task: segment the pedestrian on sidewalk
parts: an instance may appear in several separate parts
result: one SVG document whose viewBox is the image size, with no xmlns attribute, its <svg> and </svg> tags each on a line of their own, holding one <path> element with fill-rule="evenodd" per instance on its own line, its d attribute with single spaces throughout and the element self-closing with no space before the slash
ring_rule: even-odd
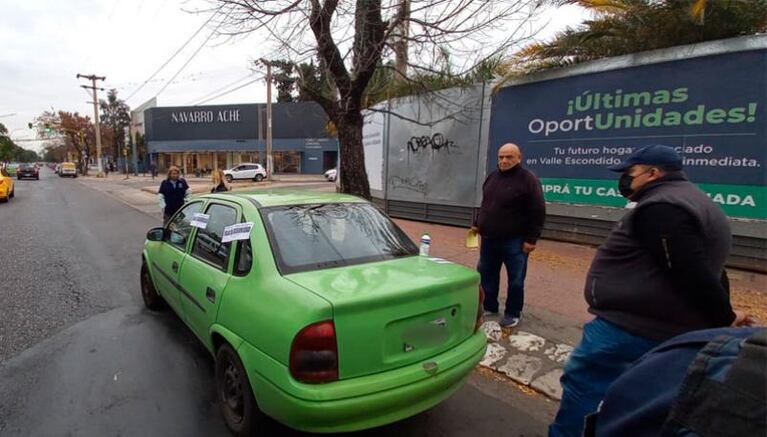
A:
<svg viewBox="0 0 767 437">
<path fill-rule="evenodd" d="M 182 207 L 190 193 L 189 186 L 183 177 L 181 177 L 179 168 L 175 166 L 171 166 L 168 171 L 167 178 L 163 180 L 158 191 L 159 205 L 163 212 L 163 219 L 165 225 L 177 210 Z"/>
<path fill-rule="evenodd" d="M 212 179 L 213 186 L 210 192 L 212 193 L 225 192 L 230 191 L 230 189 L 226 182 L 224 174 L 222 170 L 216 170 L 213 172 Z"/>
<path fill-rule="evenodd" d="M 584 326 L 582 339 L 566 363 L 561 381 L 563 393 L 559 411 L 549 430 L 550 437 L 582 435 L 585 416 L 596 411 L 608 387 L 637 359 L 665 340 L 690 331 L 719 327 L 748 325 L 753 322 L 747 315 L 733 311 L 730 303 L 729 286 L 724 264 L 730 250 L 731 238 L 729 223 L 721 209 L 703 192 L 685 177 L 681 158 L 673 148 L 661 145 L 652 145 L 637 150 L 610 170 L 622 173 L 618 185 L 621 194 L 636 204 L 616 225 L 593 259 L 586 280 L 584 293 L 590 312 L 597 317 Z"/>
<path fill-rule="evenodd" d="M 504 316 L 500 323 L 501 327 L 513 327 L 518 325 L 522 314 L 524 299 L 524 284 L 527 268 L 528 256 L 535 248 L 543 226 L 545 217 L 545 203 L 539 178 L 521 165 L 522 155 L 520 148 L 511 142 L 500 147 L 498 154 L 498 168 L 487 177 L 483 185 L 483 196 L 481 205 L 472 227 L 481 236 L 480 255 L 478 269 L 485 294 L 483 305 L 486 315 L 494 315 L 499 313 L 499 305 L 500 269 L 505 264 L 508 278 L 507 295 Z"/>
</svg>

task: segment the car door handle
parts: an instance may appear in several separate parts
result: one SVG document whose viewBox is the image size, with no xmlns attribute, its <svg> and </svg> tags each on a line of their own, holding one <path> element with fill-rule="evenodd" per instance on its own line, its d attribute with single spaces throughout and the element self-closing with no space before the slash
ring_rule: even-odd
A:
<svg viewBox="0 0 767 437">
<path fill-rule="evenodd" d="M 216 294 L 215 292 L 212 288 L 208 287 L 207 286 L 206 293 L 206 297 L 211 303 L 215 303 L 215 298 Z"/>
<path fill-rule="evenodd" d="M 172 270 L 177 273 L 178 271 L 179 266 L 177 262 L 174 261 L 172 264 Z"/>
</svg>

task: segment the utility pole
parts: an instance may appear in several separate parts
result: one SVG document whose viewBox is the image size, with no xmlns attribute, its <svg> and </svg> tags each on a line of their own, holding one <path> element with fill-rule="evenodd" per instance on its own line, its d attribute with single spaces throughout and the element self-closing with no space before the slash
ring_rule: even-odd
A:
<svg viewBox="0 0 767 437">
<path fill-rule="evenodd" d="M 267 67 L 267 74 L 266 78 L 267 84 L 267 119 L 266 142 L 267 164 L 267 179 L 271 180 L 273 166 L 272 147 L 272 79 L 271 62 L 261 57 L 260 61 Z"/>
<path fill-rule="evenodd" d="M 93 94 L 93 99 L 95 126 L 95 130 L 97 153 L 98 177 L 103 177 L 103 171 L 101 153 L 102 149 L 100 131 L 100 120 L 98 108 L 98 102 L 97 91 L 99 90 L 104 91 L 104 89 L 96 87 L 96 80 L 104 81 L 106 77 L 102 76 L 76 74 L 78 79 L 82 78 L 90 80 L 92 84 L 91 86 L 82 85 L 80 86 L 86 89 L 91 89 Z"/>
</svg>

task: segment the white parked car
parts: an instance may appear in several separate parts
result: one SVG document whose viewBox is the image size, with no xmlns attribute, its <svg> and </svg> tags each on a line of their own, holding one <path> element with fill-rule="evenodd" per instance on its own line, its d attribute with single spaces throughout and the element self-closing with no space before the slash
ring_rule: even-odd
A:
<svg viewBox="0 0 767 437">
<path fill-rule="evenodd" d="M 250 179 L 259 182 L 266 178 L 267 174 L 265 169 L 262 165 L 254 163 L 244 163 L 246 164 L 241 164 L 223 172 L 227 181 L 231 182 L 238 179 Z"/>
<path fill-rule="evenodd" d="M 336 180 L 337 176 L 337 169 L 334 168 L 329 170 L 324 173 L 324 176 L 328 181 L 333 182 Z"/>
</svg>

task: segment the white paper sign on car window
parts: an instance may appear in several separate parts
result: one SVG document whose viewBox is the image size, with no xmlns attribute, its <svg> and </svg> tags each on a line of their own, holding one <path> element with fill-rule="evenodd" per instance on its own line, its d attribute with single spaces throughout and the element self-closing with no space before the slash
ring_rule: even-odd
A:
<svg viewBox="0 0 767 437">
<path fill-rule="evenodd" d="M 204 229 L 207 227 L 210 217 L 209 215 L 202 213 L 195 213 L 190 224 L 193 227 Z"/>
<path fill-rule="evenodd" d="M 225 227 L 222 239 L 222 243 L 225 243 L 238 240 L 246 240 L 250 238 L 250 233 L 252 228 L 254 224 L 253 222 L 247 222 L 245 223 L 241 223 Z"/>
</svg>

